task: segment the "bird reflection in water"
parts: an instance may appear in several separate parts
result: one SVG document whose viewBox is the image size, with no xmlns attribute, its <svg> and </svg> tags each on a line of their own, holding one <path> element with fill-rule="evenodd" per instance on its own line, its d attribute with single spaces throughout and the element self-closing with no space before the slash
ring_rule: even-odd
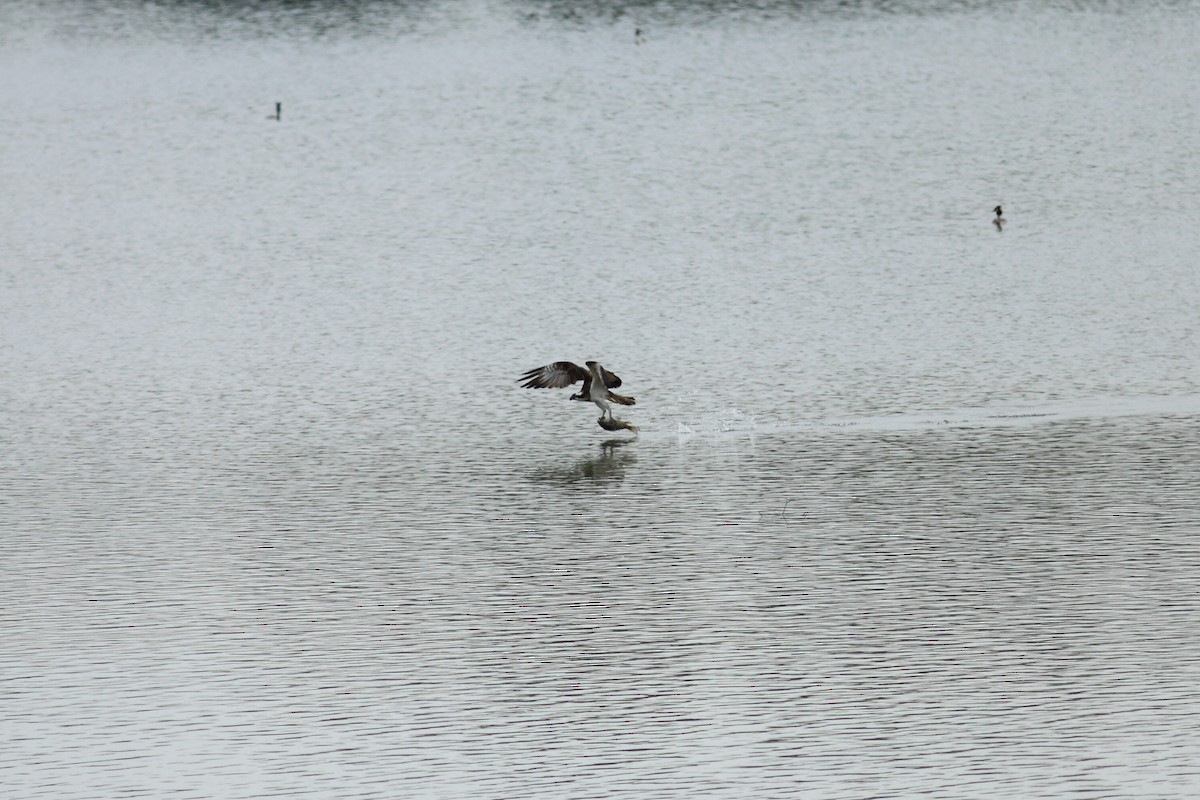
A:
<svg viewBox="0 0 1200 800">
<path fill-rule="evenodd" d="M 636 461 L 635 451 L 628 446 L 636 440 L 623 438 L 607 440 L 601 443 L 599 455 L 579 460 L 569 467 L 562 467 L 543 469 L 533 474 L 533 478 L 540 482 L 571 484 L 592 481 L 618 481 L 623 479 L 627 468 Z"/>
</svg>

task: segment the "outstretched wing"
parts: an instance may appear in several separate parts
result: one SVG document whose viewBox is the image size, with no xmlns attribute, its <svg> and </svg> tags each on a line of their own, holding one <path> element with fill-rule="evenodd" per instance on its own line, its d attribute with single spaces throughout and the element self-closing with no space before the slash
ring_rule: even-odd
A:
<svg viewBox="0 0 1200 800">
<path fill-rule="evenodd" d="M 622 381 L 619 377 L 602 366 L 600 368 L 606 388 L 616 388 L 622 386 Z"/>
<path fill-rule="evenodd" d="M 522 388 L 565 388 L 590 377 L 590 371 L 569 361 L 559 361 L 527 371 L 518 380 L 523 381 Z"/>
</svg>

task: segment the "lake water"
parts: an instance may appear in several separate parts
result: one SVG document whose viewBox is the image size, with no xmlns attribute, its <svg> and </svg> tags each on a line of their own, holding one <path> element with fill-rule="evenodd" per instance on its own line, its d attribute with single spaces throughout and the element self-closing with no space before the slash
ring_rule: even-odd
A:
<svg viewBox="0 0 1200 800">
<path fill-rule="evenodd" d="M 1193 798 L 1200 795 L 1200 179 L 1200 5 L 1188 2 L 857 3 L 271 2 L 16 2 L 0 6 L 0 790 L 11 798 L 947 798 Z M 560 359 L 597 359 L 622 376 L 641 435 L 599 429 L 596 407 L 516 385 L 522 371 Z M 990 223 L 999 202 L 1009 223 L 1001 234 Z"/>
</svg>

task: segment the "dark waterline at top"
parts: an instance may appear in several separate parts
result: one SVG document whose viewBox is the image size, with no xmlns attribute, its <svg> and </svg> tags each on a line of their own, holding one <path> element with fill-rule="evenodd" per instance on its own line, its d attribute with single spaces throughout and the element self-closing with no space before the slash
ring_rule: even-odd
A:
<svg viewBox="0 0 1200 800">
<path fill-rule="evenodd" d="M 20 30 L 36 19 L 56 37 L 110 40 L 179 39 L 184 40 L 282 38 L 308 39 L 435 35 L 478 24 L 470 3 L 415 0 L 198 0 L 161 0 L 151 3 L 122 0 L 82 5 L 56 0 L 29 0 L 0 8 L 0 30 Z M 580 28 L 629 25 L 631 42 L 638 27 L 643 36 L 653 29 L 721 26 L 728 23 L 767 22 L 808 17 L 839 18 L 918 16 L 1004 11 L 994 3 L 981 0 L 937 0 L 928 3 L 911 0 L 683 0 L 649 1 L 504 0 L 488 7 L 484 16 L 522 26 Z M 1037 6 L 1068 11 L 1119 13 L 1131 2 L 1078 2 L 1074 0 L 1042 0 Z M 1160 2 L 1162 9 L 1187 4 L 1180 2 Z"/>
</svg>

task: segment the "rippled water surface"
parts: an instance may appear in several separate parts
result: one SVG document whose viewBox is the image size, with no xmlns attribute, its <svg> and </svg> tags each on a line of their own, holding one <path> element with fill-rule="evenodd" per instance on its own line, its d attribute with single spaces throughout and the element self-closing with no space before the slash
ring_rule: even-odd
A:
<svg viewBox="0 0 1200 800">
<path fill-rule="evenodd" d="M 0 795 L 17 798 L 1040 798 L 1191 798 L 1200 795 L 1200 324 L 1200 149 L 1200 7 L 1193 3 L 387 3 L 75 3 L 22 0 L 0 7 L 0 713 Z M 622 375 L 639 435 L 600 430 L 594 408 L 516 386 L 519 373 L 552 360 L 592 358 Z M 1000 202 L 1009 225 L 999 234 L 989 220 Z"/>
</svg>

